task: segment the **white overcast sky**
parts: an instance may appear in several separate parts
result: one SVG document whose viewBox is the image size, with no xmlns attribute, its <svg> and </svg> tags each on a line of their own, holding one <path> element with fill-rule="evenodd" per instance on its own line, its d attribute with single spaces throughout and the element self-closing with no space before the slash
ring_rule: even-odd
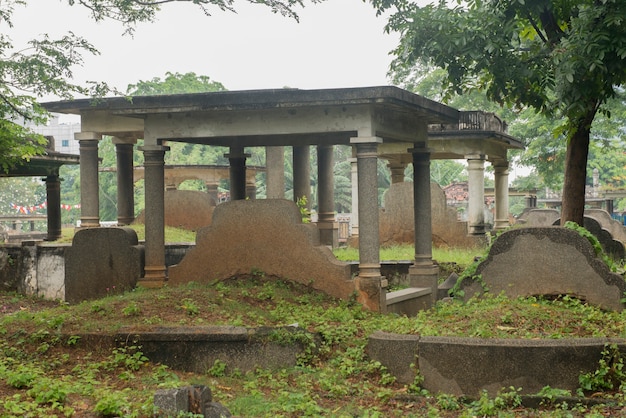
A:
<svg viewBox="0 0 626 418">
<path fill-rule="evenodd" d="M 75 81 L 104 81 L 124 92 L 128 84 L 157 77 L 163 78 L 166 72 L 194 72 L 220 82 L 229 90 L 239 90 L 289 87 L 305 89 L 389 85 L 387 73 L 391 59 L 389 53 L 397 44 L 398 35 L 384 33 L 385 18 L 376 16 L 372 6 L 360 0 L 329 0 L 320 4 L 310 5 L 299 11 L 300 23 L 280 15 L 273 14 L 268 7 L 241 1 L 236 2 L 237 14 L 217 10 L 210 16 L 205 16 L 198 8 L 188 4 L 173 4 L 164 6 L 155 23 L 139 24 L 133 37 L 122 35 L 124 29 L 116 22 L 92 22 L 86 9 L 80 6 L 68 7 L 65 0 L 28 0 L 28 7 L 17 7 L 13 18 L 14 29 L 8 32 L 16 44 L 45 33 L 55 37 L 71 31 L 88 39 L 101 52 L 99 56 L 86 56 L 84 66 L 75 70 Z"/>
</svg>

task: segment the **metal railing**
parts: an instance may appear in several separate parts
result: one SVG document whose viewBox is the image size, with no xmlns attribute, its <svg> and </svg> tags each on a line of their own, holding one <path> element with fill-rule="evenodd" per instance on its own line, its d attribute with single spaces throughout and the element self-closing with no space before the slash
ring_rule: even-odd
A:
<svg viewBox="0 0 626 418">
<path fill-rule="evenodd" d="M 461 111 L 459 114 L 459 119 L 458 123 L 450 124 L 441 124 L 429 125 L 429 131 L 450 131 L 454 130 L 485 131 L 489 131 L 506 132 L 507 128 L 507 124 L 494 114 L 480 111 Z"/>
</svg>

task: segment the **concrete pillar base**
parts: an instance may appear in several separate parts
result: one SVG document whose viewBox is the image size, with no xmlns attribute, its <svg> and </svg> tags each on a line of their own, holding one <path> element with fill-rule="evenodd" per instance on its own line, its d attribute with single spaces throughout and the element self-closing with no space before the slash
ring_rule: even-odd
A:
<svg viewBox="0 0 626 418">
<path fill-rule="evenodd" d="M 333 248 L 337 248 L 339 244 L 338 236 L 339 234 L 339 224 L 336 222 L 317 222 L 316 224 L 320 234 L 320 244 L 330 246 Z"/>
<path fill-rule="evenodd" d="M 166 267 L 146 266 L 144 276 L 138 280 L 137 285 L 142 287 L 149 288 L 160 288 L 165 285 L 166 277 Z"/>
<path fill-rule="evenodd" d="M 134 221 L 134 216 L 132 217 L 118 217 L 117 222 L 118 222 L 118 226 L 122 226 L 131 225 Z"/>
<path fill-rule="evenodd" d="M 355 289 L 357 293 L 357 302 L 358 302 L 367 309 L 376 312 L 386 313 L 386 294 L 387 280 L 382 276 L 375 277 L 358 275 L 355 279 Z"/>
<path fill-rule="evenodd" d="M 434 264 L 428 265 L 415 265 L 409 268 L 409 282 L 411 287 L 426 288 L 432 289 L 431 298 L 432 305 L 436 302 L 439 273 L 439 266 Z"/>
<path fill-rule="evenodd" d="M 89 228 L 96 228 L 100 227 L 100 225 L 99 221 L 100 221 L 99 217 L 81 217 L 80 222 L 81 220 L 80 226 L 76 228 L 78 229 Z"/>
<path fill-rule="evenodd" d="M 475 235 L 485 235 L 487 230 L 485 225 L 484 224 L 482 225 L 470 225 L 468 228 L 468 235 L 472 236 Z"/>
<path fill-rule="evenodd" d="M 508 220 L 495 220 L 494 225 L 494 229 L 497 231 L 502 231 L 508 229 L 510 226 L 510 224 Z"/>
</svg>

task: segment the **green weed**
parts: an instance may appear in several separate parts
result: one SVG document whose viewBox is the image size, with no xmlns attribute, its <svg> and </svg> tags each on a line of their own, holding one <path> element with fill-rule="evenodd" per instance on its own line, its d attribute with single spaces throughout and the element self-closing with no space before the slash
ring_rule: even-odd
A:
<svg viewBox="0 0 626 418">
<path fill-rule="evenodd" d="M 223 361 L 219 359 L 216 359 L 213 364 L 212 366 L 207 372 L 210 376 L 217 377 L 221 377 L 225 376 L 225 372 L 227 367 L 227 364 Z"/>
<path fill-rule="evenodd" d="M 184 311 L 185 311 L 187 315 L 192 316 L 199 314 L 200 310 L 198 306 L 196 304 L 192 299 L 187 298 L 182 300 L 180 308 Z"/>
<path fill-rule="evenodd" d="M 122 311 L 123 315 L 128 316 L 137 316 L 141 313 L 141 309 L 137 303 L 133 301 L 131 301 L 127 306 L 122 309 Z"/>
<path fill-rule="evenodd" d="M 601 354 L 601 358 L 599 361 L 598 368 L 592 372 L 582 374 L 578 377 L 580 386 L 579 391 L 581 395 L 587 392 L 592 392 L 611 391 L 621 389 L 626 382 L 626 372 L 624 369 L 624 360 L 616 344 L 606 344 Z"/>
</svg>

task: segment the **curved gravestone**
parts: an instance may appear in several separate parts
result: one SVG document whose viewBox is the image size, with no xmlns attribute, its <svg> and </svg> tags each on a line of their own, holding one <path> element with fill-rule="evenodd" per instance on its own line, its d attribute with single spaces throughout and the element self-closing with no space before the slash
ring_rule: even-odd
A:
<svg viewBox="0 0 626 418">
<path fill-rule="evenodd" d="M 266 200 L 241 200 L 222 203 L 215 208 L 211 226 L 203 228 L 196 235 L 196 246 L 183 259 L 180 264 L 170 267 L 169 272 L 169 283 L 174 285 L 193 281 L 201 283 L 224 279 L 257 271 L 268 275 L 286 278 L 325 292 L 334 297 L 345 299 L 350 298 L 355 291 L 355 281 L 351 280 L 350 264 L 338 261 L 326 246 L 320 245 L 319 232 L 315 224 L 303 224 L 299 210 L 293 202 L 281 199 L 268 199 Z"/>
<path fill-rule="evenodd" d="M 584 215 L 594 219 L 599 222 L 603 229 L 605 229 L 610 232 L 613 238 L 621 242 L 626 246 L 626 226 L 621 223 L 615 219 L 612 218 L 610 214 L 606 211 L 602 209 L 585 209 Z"/>
<path fill-rule="evenodd" d="M 592 234 L 597 238 L 604 251 L 612 260 L 617 261 L 624 259 L 625 255 L 625 248 L 623 243 L 613 238 L 612 234 L 600 224 L 600 222 L 594 218 L 588 216 L 584 216 L 583 221 L 583 226 Z M 560 218 L 554 221 L 554 226 L 559 225 L 561 221 Z"/>
<path fill-rule="evenodd" d="M 522 224 L 526 227 L 544 227 L 554 225 L 554 222 L 560 219 L 560 213 L 558 210 L 549 208 L 534 208 L 525 210 L 523 214 L 519 217 L 517 223 Z"/>
<path fill-rule="evenodd" d="M 380 226 L 379 231 L 380 245 L 413 244 L 415 237 L 414 224 L 413 182 L 400 182 L 392 184 L 385 194 L 384 199 L 384 209 L 380 209 L 379 222 Z M 457 219 L 457 213 L 456 209 L 448 206 L 444 192 L 438 184 L 431 182 L 430 186 L 431 196 L 432 236 L 433 246 L 443 247 L 473 248 L 484 244 L 484 237 L 468 236 L 467 222 L 462 222 Z"/>
<path fill-rule="evenodd" d="M 166 190 L 164 196 L 164 205 L 165 225 L 177 228 L 181 228 L 194 231 L 211 224 L 211 219 L 215 204 L 207 193 L 201 191 L 183 190 Z M 136 223 L 145 224 L 145 211 L 136 217 Z"/>
<path fill-rule="evenodd" d="M 72 303 L 104 297 L 111 294 L 122 293 L 134 288 L 143 271 L 143 247 L 138 244 L 138 239 L 135 231 L 129 228 L 109 227 L 111 228 L 92 228 L 78 230 L 73 237 L 72 246 L 67 249 L 65 261 L 65 301 Z"/>
<path fill-rule="evenodd" d="M 476 275 L 481 275 L 481 280 L 466 278 L 460 284 L 466 300 L 473 296 L 484 292 L 483 284 L 492 295 L 503 292 L 509 297 L 548 295 L 571 295 L 586 301 L 591 304 L 607 309 L 622 310 L 624 306 L 621 301 L 626 290 L 626 283 L 623 277 L 610 271 L 606 264 L 596 256 L 593 247 L 586 238 L 582 237 L 575 231 L 559 227 L 547 227 L 543 228 L 522 228 L 509 230 L 498 237 L 491 248 L 487 258 L 477 267 Z"/>
</svg>

